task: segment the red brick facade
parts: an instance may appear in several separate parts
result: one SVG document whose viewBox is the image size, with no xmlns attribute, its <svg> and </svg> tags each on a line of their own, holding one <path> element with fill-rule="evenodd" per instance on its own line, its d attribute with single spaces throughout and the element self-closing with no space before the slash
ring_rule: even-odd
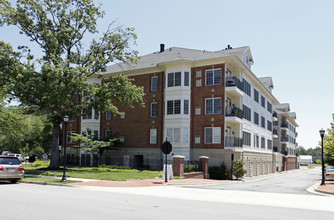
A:
<svg viewBox="0 0 334 220">
<path fill-rule="evenodd" d="M 160 148 L 162 137 L 162 125 L 164 100 L 163 97 L 163 72 L 158 73 L 146 74 L 133 76 L 134 82 L 135 85 L 144 87 L 145 96 L 143 98 L 146 107 L 136 106 L 133 108 L 129 108 L 119 107 L 119 111 L 125 113 L 125 117 L 123 118 L 119 115 L 113 115 L 111 120 L 106 120 L 106 113 L 101 114 L 101 123 L 100 128 L 101 134 L 101 138 L 104 138 L 106 129 L 119 136 L 124 136 L 125 143 L 122 147 L 127 148 Z M 154 128 L 157 129 L 157 144 L 150 144 L 150 129 Z M 151 78 L 158 75 L 158 91 L 151 91 Z M 158 108 L 158 113 L 157 117 L 151 117 L 151 103 L 156 101 Z"/>
<path fill-rule="evenodd" d="M 192 102 L 191 113 L 192 117 L 191 124 L 191 148 L 196 149 L 224 149 L 224 129 L 225 119 L 224 115 L 225 113 L 224 109 L 225 91 L 225 64 L 218 64 L 214 65 L 200 67 L 192 68 L 192 83 L 191 104 Z M 205 136 L 204 131 L 205 127 L 221 127 L 221 144 L 205 144 Z M 211 69 L 217 69 L 222 68 L 222 82 L 220 85 L 216 85 L 206 86 L 205 75 L 205 71 Z M 217 114 L 205 115 L 205 98 L 221 98 L 221 113 Z M 200 107 L 201 114 L 196 116 L 195 109 L 196 107 Z M 195 136 L 200 135 L 200 144 L 195 143 Z M 201 80 L 201 86 L 196 86 L 196 80 Z M 196 72 L 201 71 L 201 77 L 196 77 Z"/>
</svg>

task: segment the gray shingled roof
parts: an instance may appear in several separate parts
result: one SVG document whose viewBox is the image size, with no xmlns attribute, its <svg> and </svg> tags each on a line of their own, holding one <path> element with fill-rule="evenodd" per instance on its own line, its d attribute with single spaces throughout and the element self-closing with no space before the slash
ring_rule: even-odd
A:
<svg viewBox="0 0 334 220">
<path fill-rule="evenodd" d="M 172 47 L 167 49 L 163 52 L 156 52 L 143 56 L 135 63 L 128 62 L 116 64 L 107 67 L 107 71 L 101 74 L 114 73 L 133 70 L 139 69 L 143 69 L 155 67 L 159 64 L 163 63 L 176 61 L 181 60 L 196 61 L 216 58 L 235 55 L 241 54 L 241 53 L 246 51 L 250 47 L 246 46 L 245 47 L 235 48 L 226 50 L 214 51 L 198 50 L 192 49 L 188 49 L 176 47 Z"/>
</svg>

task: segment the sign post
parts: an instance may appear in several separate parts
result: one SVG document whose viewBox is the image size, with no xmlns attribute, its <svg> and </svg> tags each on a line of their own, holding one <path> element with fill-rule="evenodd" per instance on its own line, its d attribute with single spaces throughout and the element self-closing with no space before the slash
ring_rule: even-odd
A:
<svg viewBox="0 0 334 220">
<path fill-rule="evenodd" d="M 165 155 L 165 182 L 168 182 L 167 175 L 167 156 L 172 150 L 172 145 L 167 139 L 166 137 L 166 141 L 162 144 L 161 149 L 162 151 Z"/>
</svg>

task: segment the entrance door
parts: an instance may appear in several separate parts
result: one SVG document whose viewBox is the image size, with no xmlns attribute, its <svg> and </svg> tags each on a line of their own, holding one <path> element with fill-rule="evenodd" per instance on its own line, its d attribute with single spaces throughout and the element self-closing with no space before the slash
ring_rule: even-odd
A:
<svg viewBox="0 0 334 220">
<path fill-rule="evenodd" d="M 135 169 L 139 169 L 143 167 L 143 155 L 134 155 L 134 167 Z"/>
</svg>

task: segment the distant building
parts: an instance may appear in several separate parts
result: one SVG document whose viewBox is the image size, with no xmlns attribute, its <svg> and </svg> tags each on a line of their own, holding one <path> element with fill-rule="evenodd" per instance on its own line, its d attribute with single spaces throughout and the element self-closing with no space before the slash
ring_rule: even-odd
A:
<svg viewBox="0 0 334 220">
<path fill-rule="evenodd" d="M 298 162 L 300 165 L 303 164 L 308 165 L 306 164 L 311 164 L 313 163 L 312 156 L 310 155 L 301 155 L 299 156 L 298 157 Z"/>
</svg>

